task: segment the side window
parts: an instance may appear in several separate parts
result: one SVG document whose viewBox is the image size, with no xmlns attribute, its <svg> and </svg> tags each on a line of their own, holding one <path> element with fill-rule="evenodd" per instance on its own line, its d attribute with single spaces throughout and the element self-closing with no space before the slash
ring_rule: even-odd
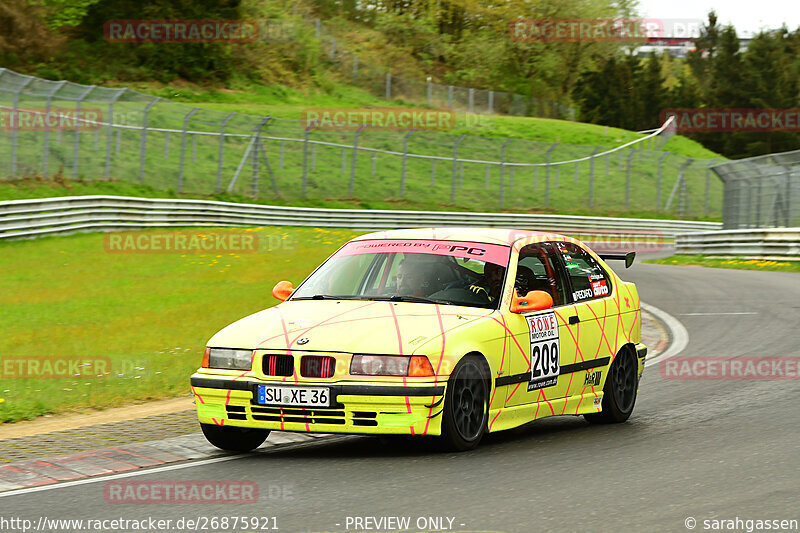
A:
<svg viewBox="0 0 800 533">
<path fill-rule="evenodd" d="M 550 293 L 553 299 L 554 306 L 563 305 L 569 302 L 567 295 L 567 283 L 565 279 L 557 257 L 557 250 L 549 243 L 538 243 L 525 246 L 520 251 L 515 286 L 518 294 L 523 295 L 530 291 L 539 290 Z"/>
<path fill-rule="evenodd" d="M 572 300 L 578 302 L 608 296 L 611 291 L 611 284 L 608 275 L 594 258 L 578 245 L 571 243 L 557 243 L 565 264 L 572 290 Z"/>
</svg>

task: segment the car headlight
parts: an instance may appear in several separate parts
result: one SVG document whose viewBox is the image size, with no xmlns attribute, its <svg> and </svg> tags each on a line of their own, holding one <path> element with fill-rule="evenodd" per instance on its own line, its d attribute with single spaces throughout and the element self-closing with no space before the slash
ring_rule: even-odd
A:
<svg viewBox="0 0 800 533">
<path fill-rule="evenodd" d="M 351 361 L 350 373 L 354 375 L 395 376 L 426 377 L 435 375 L 429 360 L 426 356 L 397 356 L 375 355 L 354 355 Z"/>
<path fill-rule="evenodd" d="M 252 362 L 253 350 L 216 348 L 208 348 L 208 367 L 218 369 L 227 369 L 250 370 L 252 366 Z"/>
</svg>

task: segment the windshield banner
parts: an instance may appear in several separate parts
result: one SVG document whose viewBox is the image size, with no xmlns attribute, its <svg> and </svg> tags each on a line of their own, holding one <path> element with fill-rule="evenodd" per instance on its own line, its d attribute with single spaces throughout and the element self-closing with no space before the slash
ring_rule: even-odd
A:
<svg viewBox="0 0 800 533">
<path fill-rule="evenodd" d="M 505 267 L 509 264 L 510 246 L 482 243 L 475 243 L 458 241 L 399 239 L 397 240 L 369 240 L 349 242 L 335 255 L 343 256 L 378 253 L 413 253 L 439 255 L 473 259 L 493 263 Z"/>
</svg>

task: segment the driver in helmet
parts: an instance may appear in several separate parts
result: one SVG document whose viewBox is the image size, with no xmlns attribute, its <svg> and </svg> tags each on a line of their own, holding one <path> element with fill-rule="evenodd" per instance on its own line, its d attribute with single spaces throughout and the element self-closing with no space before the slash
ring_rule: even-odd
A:
<svg viewBox="0 0 800 533">
<path fill-rule="evenodd" d="M 500 295 L 505 269 L 501 266 L 487 261 L 484 266 L 484 272 L 482 278 L 468 287 L 468 290 L 478 295 L 484 295 L 490 302 L 494 302 Z"/>
</svg>

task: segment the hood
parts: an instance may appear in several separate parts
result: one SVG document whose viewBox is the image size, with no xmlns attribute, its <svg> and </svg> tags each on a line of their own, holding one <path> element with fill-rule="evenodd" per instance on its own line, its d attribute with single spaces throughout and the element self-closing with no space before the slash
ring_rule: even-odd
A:
<svg viewBox="0 0 800 533">
<path fill-rule="evenodd" d="M 409 354 L 422 345 L 446 332 L 489 314 L 492 310 L 469 307 L 400 302 L 303 300 L 286 302 L 242 319 L 226 327 L 209 340 L 208 346 L 253 349 L 287 349 L 377 354 Z M 309 339 L 302 344 L 298 344 L 299 339 Z"/>
</svg>

